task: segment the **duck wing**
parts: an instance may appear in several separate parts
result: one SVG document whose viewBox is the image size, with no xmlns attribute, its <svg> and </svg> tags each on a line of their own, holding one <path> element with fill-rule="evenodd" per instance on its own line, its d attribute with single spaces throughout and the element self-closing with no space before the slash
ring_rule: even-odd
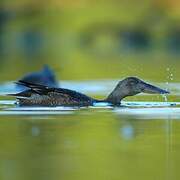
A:
<svg viewBox="0 0 180 180">
<path fill-rule="evenodd" d="M 61 88 L 54 88 L 46 86 L 40 84 L 36 84 L 27 82 L 21 80 L 17 82 L 17 84 L 22 85 L 30 89 L 23 91 L 19 93 L 14 94 L 10 94 L 8 95 L 15 96 L 16 96 L 20 103 L 20 104 L 27 105 L 72 105 L 92 105 L 94 101 L 92 98 L 83 94 L 72 90 Z"/>
<path fill-rule="evenodd" d="M 22 80 L 18 80 L 20 81 L 16 82 L 17 85 L 21 85 L 26 87 L 30 89 L 28 90 L 26 90 L 30 92 L 31 91 L 32 93 L 36 93 L 40 95 L 47 95 L 47 93 L 54 90 L 56 88 L 52 88 L 44 85 L 38 84 L 33 83 L 24 81 Z M 22 92 L 23 95 L 23 92 L 27 92 L 25 91 Z"/>
</svg>

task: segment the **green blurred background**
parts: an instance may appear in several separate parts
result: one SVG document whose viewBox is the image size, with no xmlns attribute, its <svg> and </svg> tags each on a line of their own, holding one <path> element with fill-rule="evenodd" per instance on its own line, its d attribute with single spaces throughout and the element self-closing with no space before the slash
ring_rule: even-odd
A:
<svg viewBox="0 0 180 180">
<path fill-rule="evenodd" d="M 40 70 L 44 64 L 48 64 L 55 72 L 59 80 L 120 79 L 126 76 L 139 76 L 143 79 L 159 82 L 180 82 L 180 1 L 176 0 L 106 0 L 102 1 L 84 0 L 0 0 L 0 82 L 15 81 L 28 72 Z M 11 110 L 7 108 L 15 105 L 0 104 L 0 180 L 74 180 L 129 180 L 133 179 L 142 180 L 176 180 L 180 179 L 179 167 L 180 133 L 178 106 L 169 108 L 162 107 L 161 112 L 164 108 L 164 116 L 158 115 L 159 109 L 144 108 L 148 112 L 148 116 L 130 113 L 133 108 L 126 107 L 130 115 L 124 115 L 113 109 L 106 109 L 90 108 L 73 111 L 57 111 L 50 110 L 49 115 L 45 115 L 45 110 L 38 115 L 36 111 Z M 142 96 L 131 97 L 131 100 L 145 101 L 165 101 L 159 96 Z M 178 101 L 179 95 L 179 83 L 174 84 L 178 92 L 172 91 L 173 83 L 171 83 L 172 96 L 168 97 L 168 101 Z M 164 88 L 168 88 L 168 84 L 164 84 Z"/>
<path fill-rule="evenodd" d="M 172 81 L 179 82 L 180 52 L 180 2 L 177 0 L 107 0 L 102 1 L 84 0 L 78 0 L 74 1 L 70 0 L 46 0 L 42 1 L 28 0 L 1 0 L 0 5 L 0 81 L 15 80 L 23 76 L 25 73 L 41 69 L 44 64 L 50 65 L 56 72 L 58 79 L 70 79 L 74 80 L 89 79 L 110 79 L 112 78 L 119 79 L 125 76 L 135 75 L 147 79 L 158 81 L 168 81 L 169 75 L 173 74 Z"/>
</svg>

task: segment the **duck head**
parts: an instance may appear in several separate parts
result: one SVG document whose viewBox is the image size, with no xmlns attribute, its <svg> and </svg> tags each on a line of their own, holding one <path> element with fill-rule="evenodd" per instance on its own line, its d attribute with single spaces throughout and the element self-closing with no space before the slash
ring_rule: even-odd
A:
<svg viewBox="0 0 180 180">
<path fill-rule="evenodd" d="M 120 104 L 120 101 L 124 98 L 128 96 L 132 96 L 141 93 L 158 94 L 165 94 L 169 93 L 169 92 L 160 88 L 147 83 L 135 77 L 128 77 L 118 83 L 114 90 L 112 92 L 107 98 L 106 101 L 111 103 L 115 105 L 118 104 Z"/>
</svg>

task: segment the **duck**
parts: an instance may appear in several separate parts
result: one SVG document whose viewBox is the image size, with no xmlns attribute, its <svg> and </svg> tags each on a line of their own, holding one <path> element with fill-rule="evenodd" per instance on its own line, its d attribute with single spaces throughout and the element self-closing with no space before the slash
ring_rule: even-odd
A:
<svg viewBox="0 0 180 180">
<path fill-rule="evenodd" d="M 23 81 L 29 83 L 40 84 L 45 86 L 54 87 L 59 87 L 59 86 L 54 73 L 51 68 L 47 65 L 44 65 L 42 69 L 43 70 L 41 70 L 37 72 L 33 72 L 26 75 L 19 80 L 19 81 Z M 17 83 L 17 87 L 21 89 L 26 89 L 28 88 L 23 88 L 27 86 L 23 86 Z"/>
<path fill-rule="evenodd" d="M 101 102 L 105 102 L 113 106 L 120 106 L 121 104 L 121 100 L 128 96 L 133 96 L 140 93 L 161 94 L 167 94 L 170 92 L 150 84 L 136 77 L 128 77 L 124 79 L 118 82 L 118 83 L 114 89 L 106 98 L 102 100 L 98 100 L 88 96 L 84 94 L 73 90 L 61 88 L 56 88 L 39 84 L 36 84 L 28 82 L 21 80 L 15 83 L 25 86 L 28 89 L 15 94 L 8 94 L 17 98 L 17 104 L 20 106 L 47 106 L 51 107 L 60 106 L 80 106 L 78 107 L 87 106 L 93 106 L 95 102 L 96 103 Z"/>
</svg>

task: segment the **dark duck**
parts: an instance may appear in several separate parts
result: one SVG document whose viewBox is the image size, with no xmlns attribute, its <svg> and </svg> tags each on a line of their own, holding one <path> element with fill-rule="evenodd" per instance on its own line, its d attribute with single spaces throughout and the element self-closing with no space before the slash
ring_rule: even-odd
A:
<svg viewBox="0 0 180 180">
<path fill-rule="evenodd" d="M 22 85 L 28 88 L 30 88 L 29 89 L 16 94 L 9 94 L 16 97 L 17 101 L 20 106 L 93 106 L 94 103 L 102 102 L 106 102 L 113 106 L 119 106 L 122 99 L 128 96 L 132 96 L 144 92 L 142 93 L 159 94 L 165 94 L 169 93 L 169 92 L 160 88 L 147 83 L 135 77 L 128 77 L 119 82 L 115 88 L 108 96 L 108 97 L 103 100 L 97 100 L 81 93 L 72 90 L 60 88 L 54 88 L 47 86 L 21 81 L 17 82 L 17 84 Z"/>
<path fill-rule="evenodd" d="M 51 68 L 47 65 L 44 65 L 43 69 L 41 71 L 35 72 L 30 73 L 21 78 L 19 81 L 28 82 L 26 83 L 40 84 L 45 86 L 54 87 L 58 87 L 58 82 L 56 80 L 55 75 Z M 23 89 L 21 88 L 26 89 L 28 89 L 23 87 L 27 87 L 23 85 L 23 86 L 19 83 L 17 83 L 17 87 Z"/>
</svg>

